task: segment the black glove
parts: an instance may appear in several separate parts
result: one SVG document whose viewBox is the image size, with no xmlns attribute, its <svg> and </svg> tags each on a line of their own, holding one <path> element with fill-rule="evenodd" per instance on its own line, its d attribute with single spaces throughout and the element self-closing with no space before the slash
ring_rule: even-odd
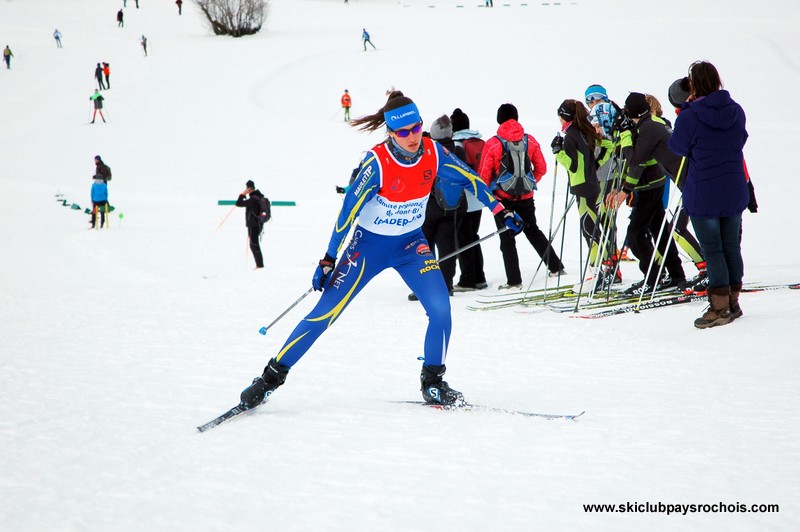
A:
<svg viewBox="0 0 800 532">
<path fill-rule="evenodd" d="M 506 209 L 495 215 L 498 220 L 510 230 L 512 231 L 514 235 L 519 234 L 525 226 L 525 222 L 514 212 Z"/>
<path fill-rule="evenodd" d="M 626 117 L 620 124 L 619 129 L 620 132 L 629 131 L 633 131 L 636 129 L 636 125 L 631 119 Z"/>
<path fill-rule="evenodd" d="M 758 207 L 757 201 L 755 196 L 754 187 L 751 180 L 748 179 L 747 184 L 748 182 L 749 196 L 748 211 L 752 213 L 757 213 Z"/>
<path fill-rule="evenodd" d="M 563 150 L 564 137 L 563 137 L 558 133 L 553 139 L 550 145 L 554 154 L 558 154 L 559 152 Z"/>
<path fill-rule="evenodd" d="M 314 273 L 312 280 L 312 285 L 315 291 L 322 291 L 327 281 L 330 274 L 333 270 L 335 266 L 336 259 L 326 253 L 323 259 L 319 261 L 319 263 Z"/>
<path fill-rule="evenodd" d="M 344 194 L 346 191 L 346 189 L 342 187 L 338 186 L 335 187 L 337 193 L 342 194 Z"/>
</svg>

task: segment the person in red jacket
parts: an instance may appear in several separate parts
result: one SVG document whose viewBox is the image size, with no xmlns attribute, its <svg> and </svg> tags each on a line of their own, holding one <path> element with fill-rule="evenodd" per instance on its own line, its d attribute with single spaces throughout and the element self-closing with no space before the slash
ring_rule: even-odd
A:
<svg viewBox="0 0 800 532">
<path fill-rule="evenodd" d="M 551 275 L 564 274 L 563 265 L 547 237 L 537 225 L 533 191 L 517 196 L 511 196 L 496 186 L 496 181 L 501 171 L 501 162 L 504 151 L 502 139 L 514 142 L 522 140 L 527 136 L 524 129 L 518 121 L 518 112 L 514 104 L 504 103 L 498 108 L 497 115 L 498 128 L 497 135 L 487 140 L 481 158 L 480 177 L 493 191 L 507 209 L 517 214 L 525 224 L 523 232 L 528 240 L 543 260 Z M 498 288 L 503 289 L 522 289 L 522 280 L 518 255 L 513 235 L 503 231 L 499 236 L 507 282 Z M 539 182 L 547 170 L 546 163 L 539 144 L 533 136 L 527 135 L 528 156 L 531 162 L 531 168 L 535 181 Z"/>
<path fill-rule="evenodd" d="M 350 121 L 350 109 L 352 105 L 352 101 L 348 89 L 344 89 L 344 93 L 341 97 L 341 104 L 344 110 L 344 121 Z"/>
</svg>

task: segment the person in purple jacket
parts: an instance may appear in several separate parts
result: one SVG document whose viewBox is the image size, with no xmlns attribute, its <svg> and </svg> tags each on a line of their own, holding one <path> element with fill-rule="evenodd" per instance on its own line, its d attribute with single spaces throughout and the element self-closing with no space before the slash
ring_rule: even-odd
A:
<svg viewBox="0 0 800 532">
<path fill-rule="evenodd" d="M 707 263 L 709 283 L 708 291 L 710 306 L 693 324 L 698 328 L 706 328 L 726 324 L 743 315 L 738 301 L 741 289 L 744 268 L 740 242 L 741 213 L 748 207 L 749 193 L 743 162 L 743 148 L 748 136 L 744 111 L 730 96 L 729 92 L 723 89 L 717 69 L 710 62 L 698 61 L 689 67 L 690 96 L 677 117 L 673 134 L 668 144 L 673 152 L 686 157 L 687 168 L 683 192 L 683 205 L 690 218 Z"/>
</svg>

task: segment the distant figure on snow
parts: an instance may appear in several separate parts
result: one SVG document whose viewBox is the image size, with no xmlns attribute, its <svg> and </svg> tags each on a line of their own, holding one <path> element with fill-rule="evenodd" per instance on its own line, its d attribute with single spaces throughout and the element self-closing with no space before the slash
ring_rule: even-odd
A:
<svg viewBox="0 0 800 532">
<path fill-rule="evenodd" d="M 94 158 L 95 166 L 95 173 L 92 179 L 100 179 L 107 183 L 111 178 L 111 172 L 110 168 L 105 164 L 100 155 L 96 155 Z"/>
<path fill-rule="evenodd" d="M 7 66 L 7 69 L 10 69 L 10 61 L 12 56 L 13 58 L 13 54 L 10 49 L 8 45 L 7 45 L 4 50 L 3 54 L 3 58 Z"/>
<path fill-rule="evenodd" d="M 106 183 L 103 179 L 95 178 L 91 188 L 91 198 L 93 207 L 91 214 L 91 228 L 95 228 L 97 220 L 97 213 L 100 212 L 100 228 L 104 226 L 106 219 L 106 213 L 108 209 L 108 188 Z"/>
<path fill-rule="evenodd" d="M 140 43 L 144 51 L 145 58 L 148 55 L 147 50 L 147 38 L 143 35 L 142 34 L 140 41 Z"/>
<path fill-rule="evenodd" d="M 93 101 L 94 107 L 91 123 L 94 124 L 95 122 L 96 115 L 99 111 L 101 117 L 104 123 L 106 122 L 102 111 L 103 107 L 103 103 L 104 97 L 100 93 L 98 89 L 95 89 L 94 95 L 90 96 L 90 101 Z"/>
<path fill-rule="evenodd" d="M 372 42 L 371 42 L 369 33 L 367 32 L 365 28 L 362 28 L 362 39 L 364 47 L 364 51 L 367 51 L 366 46 L 368 42 L 373 48 L 373 49 L 377 49 L 376 48 Z"/>
<path fill-rule="evenodd" d="M 179 15 L 183 14 L 182 13 L 182 5 L 183 1 L 181 0 L 176 0 L 175 3 L 177 4 L 178 8 Z"/>
<path fill-rule="evenodd" d="M 341 104 L 344 110 L 344 121 L 350 121 L 350 110 L 352 102 L 351 98 L 347 89 L 345 89 L 343 94 L 341 98 Z"/>
<path fill-rule="evenodd" d="M 57 46 L 58 48 L 62 48 L 61 38 L 61 34 L 58 29 L 55 29 L 53 36 L 56 42 L 57 42 Z"/>
<path fill-rule="evenodd" d="M 105 81 L 107 89 L 110 89 L 110 67 L 109 63 L 102 63 L 103 67 L 103 73 L 105 77 Z"/>
<path fill-rule="evenodd" d="M 256 270 L 264 267 L 262 252 L 260 246 L 260 237 L 263 225 L 259 219 L 261 212 L 260 200 L 264 197 L 262 193 L 256 189 L 253 181 L 249 179 L 246 183 L 246 189 L 241 192 L 236 202 L 236 207 L 246 207 L 246 223 L 251 251 L 253 254 L 256 264 Z M 249 195 L 247 199 L 244 198 Z"/>
<path fill-rule="evenodd" d="M 95 76 L 99 90 L 103 90 L 107 88 L 104 83 L 103 72 L 103 67 L 98 62 L 95 71 Z"/>
<path fill-rule="evenodd" d="M 116 19 L 118 23 L 118 27 L 124 27 L 123 13 L 123 9 L 120 9 L 117 14 Z"/>
</svg>

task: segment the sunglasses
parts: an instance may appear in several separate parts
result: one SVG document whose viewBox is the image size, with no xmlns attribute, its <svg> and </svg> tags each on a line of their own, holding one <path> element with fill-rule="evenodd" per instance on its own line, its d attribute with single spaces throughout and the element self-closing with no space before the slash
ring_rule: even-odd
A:
<svg viewBox="0 0 800 532">
<path fill-rule="evenodd" d="M 404 129 L 392 130 L 395 134 L 397 136 L 401 138 L 405 138 L 412 134 L 418 134 L 422 129 L 423 124 L 420 122 L 415 125 L 409 129 Z"/>
</svg>

